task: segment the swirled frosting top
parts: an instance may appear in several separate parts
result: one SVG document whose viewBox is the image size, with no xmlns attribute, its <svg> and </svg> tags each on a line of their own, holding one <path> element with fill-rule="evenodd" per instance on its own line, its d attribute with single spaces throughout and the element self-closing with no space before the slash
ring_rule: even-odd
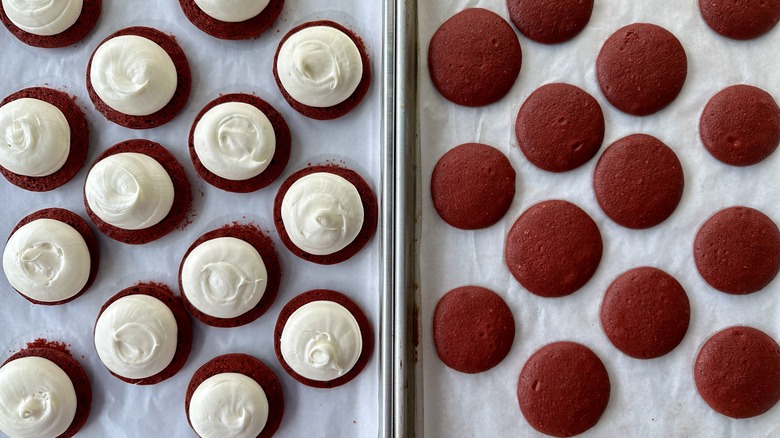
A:
<svg viewBox="0 0 780 438">
<path fill-rule="evenodd" d="M 10 171 L 19 175 L 34 177 L 48 176 L 59 170 L 65 163 L 69 154 L 71 133 L 69 123 L 59 108 L 47 102 L 32 98 L 22 98 L 7 103 L 0 108 L 0 134 L 2 138 L 0 145 L 0 165 Z"/>
</svg>

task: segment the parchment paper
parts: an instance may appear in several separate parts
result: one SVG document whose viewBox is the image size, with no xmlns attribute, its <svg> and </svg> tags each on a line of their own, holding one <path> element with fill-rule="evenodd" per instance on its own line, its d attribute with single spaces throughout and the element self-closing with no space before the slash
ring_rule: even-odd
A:
<svg viewBox="0 0 780 438">
<path fill-rule="evenodd" d="M 79 105 L 86 112 L 91 131 L 87 164 L 70 183 L 50 193 L 28 193 L 0 179 L 0 236 L 4 241 L 19 219 L 40 208 L 65 207 L 86 218 L 82 189 L 87 170 L 99 153 L 116 143 L 130 138 L 144 138 L 161 143 L 177 157 L 192 182 L 193 204 L 189 225 L 147 245 L 135 246 L 118 243 L 98 233 L 102 255 L 99 274 L 93 288 L 73 302 L 60 306 L 34 306 L 13 291 L 3 274 L 0 279 L 0 346 L 3 359 L 38 337 L 66 342 L 86 369 L 93 386 L 92 412 L 80 437 L 172 437 L 195 436 L 185 419 L 184 396 L 189 379 L 198 367 L 217 355 L 236 352 L 253 354 L 272 368 L 282 383 L 285 400 L 284 417 L 277 436 L 292 437 L 372 436 L 378 429 L 378 346 L 364 372 L 346 386 L 329 390 L 309 388 L 292 379 L 280 366 L 273 352 L 273 328 L 280 310 L 293 297 L 312 288 L 332 288 L 346 293 L 363 308 L 374 328 L 375 338 L 379 332 L 379 239 L 375 237 L 355 258 L 335 266 L 321 266 L 305 262 L 292 255 L 279 240 L 272 221 L 272 201 L 283 179 L 309 163 L 341 161 L 361 174 L 378 194 L 381 165 L 380 123 L 381 9 L 372 2 L 354 0 L 328 3 L 312 0 L 286 0 L 283 12 L 273 26 L 256 40 L 238 42 L 220 41 L 199 31 L 185 18 L 176 0 L 146 0 L 120 1 L 104 0 L 102 14 L 95 29 L 77 46 L 61 49 L 35 49 L 18 42 L 5 28 L 0 28 L 1 74 L 0 95 L 5 96 L 21 88 L 46 84 L 77 96 Z M 99 360 L 93 346 L 92 330 L 100 307 L 112 294 L 141 281 L 164 282 L 178 293 L 177 274 L 183 253 L 199 235 L 236 220 L 258 224 L 272 236 L 284 272 L 278 297 L 268 312 L 255 322 L 240 328 L 216 329 L 194 320 L 194 346 L 185 367 L 173 378 L 153 386 L 132 386 L 112 377 Z M 86 92 L 85 75 L 88 58 L 99 42 L 118 29 L 133 25 L 152 26 L 175 36 L 189 59 L 193 80 L 192 94 L 183 112 L 167 125 L 146 131 L 133 131 L 110 123 L 94 110 Z M 192 122 L 202 107 L 221 93 L 253 92 L 282 112 L 292 132 L 292 155 L 283 175 L 271 186 L 251 194 L 231 194 L 217 189 L 202 181 L 192 166 L 187 149 L 187 139 Z M 365 40 L 372 66 L 373 80 L 366 99 L 351 113 L 336 121 L 314 121 L 297 114 L 283 99 L 272 77 L 273 55 L 282 36 L 299 23 L 326 18 L 347 25 Z"/>
<path fill-rule="evenodd" d="M 699 115 L 709 98 L 724 87 L 738 83 L 754 84 L 780 99 L 780 26 L 758 40 L 735 42 L 716 35 L 703 23 L 695 0 L 597 0 L 589 24 L 577 38 L 562 44 L 545 47 L 518 34 L 524 55 L 519 78 L 505 99 L 483 108 L 464 108 L 446 101 L 432 86 L 427 67 L 427 47 L 434 30 L 454 13 L 468 7 L 484 7 L 509 20 L 505 1 L 459 0 L 448 2 L 419 1 L 419 93 L 423 223 L 420 246 L 424 432 L 426 437 L 542 437 L 522 418 L 516 396 L 517 379 L 524 363 L 534 351 L 553 341 L 570 340 L 586 344 L 605 362 L 612 386 L 610 401 L 600 421 L 582 437 L 780 437 L 780 404 L 758 418 L 733 420 L 710 409 L 696 392 L 691 369 L 701 344 L 714 332 L 732 325 L 751 325 L 780 341 L 780 278 L 760 292 L 745 296 L 731 296 L 714 290 L 698 275 L 692 256 L 693 240 L 698 227 L 716 210 L 735 205 L 753 206 L 780 223 L 780 151 L 754 167 L 736 168 L 720 163 L 707 153 L 698 136 Z M 540 298 L 528 292 L 513 279 L 503 260 L 504 240 L 512 224 L 527 207 L 546 199 L 564 199 L 579 205 L 598 223 L 604 242 L 603 260 L 593 278 L 578 293 L 559 299 Z M 642 231 L 627 230 L 609 220 L 596 204 L 591 182 L 595 162 L 608 144 L 634 132 L 654 135 L 676 151 L 685 172 L 685 191 L 677 211 L 661 225 Z M 662 25 L 679 38 L 688 55 L 688 75 L 682 92 L 670 106 L 650 117 L 627 116 L 611 106 L 600 93 L 595 77 L 595 60 L 602 43 L 618 28 L 637 21 Z M 675 276 L 685 289 L 692 304 L 690 326 L 681 344 L 667 356 L 652 360 L 636 360 L 613 348 L 601 329 L 598 314 L 604 290 L 623 271 L 643 265 L 656 266 Z M 561 81 L 577 85 L 598 99 L 606 119 L 606 138 L 598 155 L 579 169 L 563 174 L 547 173 L 532 166 L 520 152 L 514 134 L 514 123 L 520 106 L 539 85 Z M 443 222 L 433 208 L 430 195 L 430 174 L 437 160 L 450 148 L 466 142 L 483 142 L 504 151 L 517 172 L 517 193 L 509 212 L 498 224 L 480 231 L 460 231 Z M 438 358 L 432 343 L 431 322 L 435 305 L 443 294 L 458 286 L 473 284 L 487 287 L 499 293 L 512 308 L 518 330 L 509 356 L 494 369 L 475 375 L 462 374 L 445 366 Z"/>
</svg>

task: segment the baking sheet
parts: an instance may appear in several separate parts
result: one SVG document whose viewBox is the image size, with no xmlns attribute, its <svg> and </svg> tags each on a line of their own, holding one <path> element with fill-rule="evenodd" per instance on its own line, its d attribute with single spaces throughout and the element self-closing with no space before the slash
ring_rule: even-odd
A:
<svg viewBox="0 0 780 438">
<path fill-rule="evenodd" d="M 142 137 L 165 145 L 183 165 L 192 185 L 193 206 L 187 227 L 141 247 L 121 244 L 98 233 L 102 255 L 98 279 L 86 294 L 63 306 L 35 306 L 13 292 L 5 277 L 0 278 L 0 346 L 4 358 L 38 337 L 64 341 L 86 369 L 93 386 L 92 412 L 80 436 L 90 437 L 159 436 L 194 436 L 184 415 L 184 394 L 190 378 L 198 367 L 218 354 L 242 352 L 254 355 L 270 366 L 281 380 L 285 398 L 285 414 L 277 436 L 376 436 L 379 426 L 381 385 L 379 380 L 380 292 L 381 273 L 379 234 L 353 259 L 331 267 L 307 263 L 290 254 L 278 238 L 272 222 L 272 202 L 283 179 L 308 164 L 329 160 L 345 164 L 363 175 L 377 195 L 381 194 L 382 152 L 381 132 L 382 9 L 371 2 L 346 0 L 328 5 L 316 0 L 287 0 L 282 13 L 273 26 L 256 40 L 235 42 L 217 40 L 197 30 L 184 16 L 177 1 L 135 0 L 131 2 L 104 1 L 102 14 L 95 29 L 77 46 L 50 50 L 31 48 L 17 41 L 5 28 L 0 28 L 0 51 L 3 55 L 0 95 L 5 96 L 21 88 L 45 84 L 77 96 L 79 106 L 85 110 L 91 131 L 87 168 L 103 150 L 120 141 Z M 279 295 L 270 310 L 257 321 L 239 328 L 223 329 L 208 327 L 195 320 L 193 350 L 184 368 L 171 379 L 152 386 L 132 386 L 112 377 L 100 362 L 92 344 L 92 328 L 101 304 L 120 290 L 141 281 L 163 282 L 178 292 L 177 274 L 182 255 L 193 241 L 204 232 L 234 221 L 255 223 L 270 232 L 284 269 Z M 85 90 L 86 64 L 93 49 L 110 33 L 133 24 L 150 26 L 174 35 L 189 58 L 193 79 L 192 94 L 183 112 L 165 126 L 140 132 L 112 125 L 94 110 Z M 292 155 L 283 175 L 269 187 L 250 194 L 234 194 L 221 191 L 203 182 L 194 171 L 187 150 L 187 135 L 197 112 L 220 93 L 243 92 L 256 93 L 283 114 L 292 132 Z M 273 328 L 280 309 L 293 297 L 312 288 L 331 288 L 344 292 L 363 308 L 373 325 L 377 345 L 370 361 L 360 376 L 343 387 L 327 390 L 310 388 L 296 382 L 283 371 L 273 352 Z M 307 20 L 330 19 L 346 25 L 363 38 L 370 56 L 373 80 L 365 100 L 348 115 L 336 121 L 315 121 L 297 114 L 283 99 L 272 77 L 273 55 L 282 36 L 293 27 Z M 4 200 L 0 215 L 0 235 L 4 239 L 21 217 L 44 207 L 65 207 L 86 218 L 81 191 L 86 174 L 86 166 L 71 182 L 50 193 L 29 193 L 0 179 L 0 196 Z"/>
<path fill-rule="evenodd" d="M 509 20 L 504 1 L 458 0 L 450 2 L 419 2 L 419 90 L 422 215 L 420 242 L 422 385 L 423 435 L 429 437 L 540 436 L 522 417 L 515 394 L 520 369 L 532 353 L 549 342 L 568 339 L 588 345 L 605 362 L 612 386 L 609 404 L 599 423 L 581 436 L 702 437 L 780 437 L 780 404 L 754 419 L 734 420 L 712 411 L 698 395 L 692 377 L 693 364 L 701 344 L 713 333 L 730 325 L 752 325 L 780 341 L 780 278 L 760 292 L 745 296 L 731 296 L 712 289 L 698 274 L 691 254 L 696 229 L 716 210 L 737 204 L 757 208 L 780 224 L 780 151 L 752 167 L 736 168 L 719 163 L 706 152 L 698 136 L 699 115 L 709 98 L 724 87 L 741 82 L 761 87 L 780 101 L 780 27 L 752 42 L 735 42 L 716 35 L 701 21 L 696 0 L 596 1 L 590 23 L 578 37 L 562 45 L 544 46 L 519 35 L 524 61 L 518 80 L 505 99 L 483 108 L 464 108 L 446 101 L 432 86 L 427 67 L 427 47 L 433 33 L 448 17 L 467 7 L 484 7 Z M 606 119 L 605 141 L 599 154 L 613 141 L 635 132 L 656 135 L 677 153 L 685 174 L 685 190 L 679 206 L 672 216 L 659 226 L 639 232 L 622 228 L 607 218 L 597 205 L 590 180 L 598 155 L 579 169 L 563 174 L 547 173 L 532 166 L 521 153 L 514 137 L 514 123 L 520 105 L 536 88 L 550 82 L 567 82 L 578 86 L 599 100 Z M 503 261 L 504 240 L 512 224 L 529 206 L 547 199 L 564 199 L 578 204 L 598 223 L 605 244 L 601 265 L 586 286 L 569 297 L 551 299 L 538 297 L 524 290 L 510 274 Z M 688 76 L 681 94 L 668 108 L 649 117 L 623 115 L 604 100 L 595 79 L 595 59 L 603 41 L 621 26 L 636 22 L 651 22 L 665 27 L 679 38 L 688 55 Z M 664 357 L 645 361 L 629 358 L 611 345 L 602 331 L 598 317 L 604 290 L 623 271 L 643 265 L 656 266 L 673 275 L 684 286 L 691 303 L 690 327 L 680 346 Z M 431 172 L 437 160 L 450 148 L 469 141 L 490 144 L 505 153 L 517 172 L 517 193 L 508 214 L 497 224 L 481 231 L 465 231 L 452 228 L 441 220 L 433 208 L 429 190 Z M 431 331 L 433 309 L 441 296 L 452 288 L 472 284 L 488 287 L 503 296 L 513 312 L 518 330 L 509 356 L 495 368 L 477 375 L 466 375 L 446 367 L 436 356 Z"/>
</svg>

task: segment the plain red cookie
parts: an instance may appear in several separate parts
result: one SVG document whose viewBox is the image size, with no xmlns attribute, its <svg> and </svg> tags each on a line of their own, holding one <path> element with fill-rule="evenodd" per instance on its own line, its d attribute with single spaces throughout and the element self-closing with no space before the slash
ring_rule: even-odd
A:
<svg viewBox="0 0 780 438">
<path fill-rule="evenodd" d="M 284 5 L 284 0 L 271 0 L 263 10 L 257 15 L 247 20 L 239 22 L 225 22 L 212 17 L 204 12 L 196 3 L 195 0 L 179 0 L 180 6 L 184 14 L 191 23 L 200 30 L 216 38 L 228 40 L 244 40 L 258 37 L 271 26 L 280 14 Z"/>
<path fill-rule="evenodd" d="M 74 24 L 64 31 L 58 34 L 46 36 L 32 34 L 25 31 L 13 24 L 3 8 L 2 2 L 0 2 L 0 20 L 10 32 L 15 37 L 22 42 L 33 47 L 48 48 L 58 48 L 68 46 L 76 43 L 83 39 L 94 27 L 101 13 L 102 5 L 102 0 L 83 0 L 82 11 Z"/>
<path fill-rule="evenodd" d="M 556 44 L 570 40 L 580 33 L 590 20 L 594 2 L 593 0 L 506 0 L 511 20 L 522 34 L 534 41 L 545 44 Z"/>
<path fill-rule="evenodd" d="M 780 19 L 780 0 L 699 0 L 699 8 L 704 21 L 712 30 L 721 35 L 736 40 L 746 40 L 756 38 L 770 31 Z"/>
</svg>

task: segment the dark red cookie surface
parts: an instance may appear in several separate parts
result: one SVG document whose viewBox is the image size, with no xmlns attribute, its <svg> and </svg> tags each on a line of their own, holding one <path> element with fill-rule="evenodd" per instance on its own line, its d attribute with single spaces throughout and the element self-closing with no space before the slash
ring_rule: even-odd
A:
<svg viewBox="0 0 780 438">
<path fill-rule="evenodd" d="M 603 245 L 598 227 L 588 214 L 572 203 L 561 200 L 547 200 L 531 206 L 515 221 L 507 236 L 505 250 L 505 261 L 509 270 L 517 281 L 530 292 L 543 297 L 559 297 L 571 294 L 586 284 L 594 274 L 601 260 Z"/>
<path fill-rule="evenodd" d="M 163 125 L 171 120 L 182 110 L 190 95 L 192 78 L 189 63 L 186 56 L 174 37 L 153 28 L 139 26 L 122 29 L 110 35 L 98 45 L 90 57 L 86 72 L 86 84 L 88 93 L 96 109 L 110 121 L 127 128 L 134 129 L 148 129 Z M 91 67 L 95 52 L 98 47 L 110 39 L 124 35 L 131 35 L 143 37 L 159 45 L 170 57 L 176 68 L 177 76 L 177 85 L 174 94 L 169 102 L 161 109 L 151 115 L 137 116 L 125 114 L 115 110 L 102 101 L 92 86 L 91 79 Z"/>
<path fill-rule="evenodd" d="M 489 227 L 499 221 L 509 209 L 515 194 L 515 171 L 506 156 L 499 150 L 487 145 L 476 143 L 468 143 L 457 146 L 445 153 L 434 167 L 431 178 L 431 195 L 435 209 L 443 220 L 454 227 L 469 230 Z"/>
<path fill-rule="evenodd" d="M 267 423 L 257 438 L 270 438 L 278 429 L 284 413 L 284 397 L 282 387 L 274 372 L 263 362 L 248 354 L 233 353 L 215 357 L 204 364 L 194 373 L 187 387 L 185 398 L 185 411 L 188 421 L 191 425 L 189 413 L 190 402 L 193 394 L 200 384 L 212 376 L 223 373 L 239 373 L 251 378 L 260 385 L 265 393 L 269 406 Z"/>
<path fill-rule="evenodd" d="M 700 349 L 694 367 L 694 377 L 698 393 L 710 407 L 721 414 L 734 418 L 748 418 L 760 415 L 771 409 L 780 399 L 780 346 L 768 334 L 751 327 L 737 326 L 724 329 L 711 336 Z"/>
<path fill-rule="evenodd" d="M 345 295 L 336 291 L 324 289 L 315 289 L 303 293 L 290 300 L 281 310 L 274 329 L 274 345 L 275 353 L 280 363 L 287 373 L 298 381 L 308 386 L 319 388 L 331 388 L 343 385 L 354 379 L 365 367 L 373 354 L 374 344 L 374 336 L 372 326 L 365 314 L 355 302 Z M 282 355 L 281 348 L 281 336 L 285 325 L 290 316 L 300 307 L 314 301 L 332 301 L 346 308 L 355 318 L 360 329 L 362 341 L 362 350 L 356 363 L 347 373 L 335 379 L 328 381 L 320 381 L 306 378 L 298 374 L 287 364 Z"/>
<path fill-rule="evenodd" d="M 510 19 L 522 34 L 534 41 L 546 44 L 554 44 L 568 41 L 577 35 L 587 24 L 590 19 L 594 2 L 593 0 L 559 0 L 555 1 L 541 0 L 507 0 L 507 6 L 509 11 Z"/>
<path fill-rule="evenodd" d="M 117 300 L 126 296 L 143 294 L 156 298 L 166 305 L 172 312 L 177 325 L 177 347 L 170 364 L 164 369 L 155 375 L 139 379 L 127 378 L 114 373 L 106 368 L 113 376 L 125 382 L 138 385 L 153 385 L 174 376 L 185 364 L 190 354 L 193 340 L 192 322 L 183 304 L 181 297 L 175 295 L 167 286 L 155 283 L 140 283 L 134 286 L 124 289 L 107 300 L 100 309 L 96 321 L 109 306 Z"/>
<path fill-rule="evenodd" d="M 192 125 L 189 136 L 189 153 L 194 166 L 199 175 L 208 183 L 223 190 L 239 193 L 248 193 L 266 187 L 279 177 L 288 163 L 291 149 L 291 136 L 289 128 L 282 115 L 268 103 L 254 95 L 239 93 L 223 95 L 207 104 L 197 115 Z M 212 108 L 227 102 L 239 102 L 248 104 L 253 106 L 265 114 L 273 127 L 276 140 L 276 150 L 271 162 L 263 172 L 252 178 L 240 181 L 225 179 L 209 171 L 201 162 L 194 147 L 194 134 L 196 126 L 203 116 Z"/>
<path fill-rule="evenodd" d="M 727 164 L 738 166 L 746 166 L 758 163 L 772 154 L 780 142 L 780 108 L 770 94 L 759 88 L 748 85 L 740 84 L 725 88 L 712 97 L 705 107 L 701 116 L 699 128 L 702 141 L 706 149 L 717 159 Z"/>
<path fill-rule="evenodd" d="M 437 354 L 447 366 L 464 373 L 477 373 L 489 370 L 500 363 L 510 351 L 515 335 L 515 323 L 511 310 L 503 299 L 496 293 L 488 289 L 475 286 L 465 286 L 451 290 L 440 299 L 435 308 L 433 319 L 433 339 Z"/>
<path fill-rule="evenodd" d="M 233 223 L 206 233 L 198 238 L 189 248 L 183 257 L 179 270 L 179 288 L 183 302 L 187 309 L 194 317 L 208 325 L 219 327 L 235 327 L 247 324 L 255 320 L 261 316 L 270 308 L 277 296 L 281 277 L 281 267 L 271 239 L 256 226 Z M 195 247 L 206 241 L 223 237 L 230 237 L 242 240 L 250 244 L 260 255 L 266 268 L 268 276 L 264 294 L 256 306 L 247 312 L 234 318 L 221 318 L 208 315 L 197 309 L 193 304 L 188 301 L 183 289 L 181 276 L 184 262 Z"/>
<path fill-rule="evenodd" d="M 339 263 L 349 259 L 364 247 L 372 238 L 377 228 L 378 214 L 377 199 L 367 182 L 358 174 L 352 170 L 334 165 L 316 165 L 299 170 L 286 179 L 280 187 L 274 200 L 274 207 L 273 214 L 275 227 L 281 240 L 290 252 L 303 259 L 311 262 L 326 265 Z M 343 249 L 335 253 L 326 255 L 317 255 L 311 254 L 299 248 L 290 240 L 282 220 L 281 211 L 281 205 L 285 195 L 294 182 L 304 176 L 319 172 L 328 172 L 342 177 L 354 185 L 360 195 L 364 213 L 364 219 L 362 227 L 355 239 Z"/>
<path fill-rule="evenodd" d="M 102 7 L 102 0 L 83 0 L 82 11 L 74 24 L 64 31 L 58 34 L 48 36 L 36 35 L 25 31 L 15 25 L 9 18 L 1 2 L 0 3 L 0 20 L 10 32 L 15 37 L 22 42 L 33 47 L 48 48 L 57 48 L 71 45 L 83 39 L 92 29 L 95 25 L 100 15 Z"/>
<path fill-rule="evenodd" d="M 644 23 L 636 23 L 621 28 L 611 35 L 604 43 L 597 58 L 596 67 L 596 75 L 601 91 L 609 102 L 618 109 L 626 113 L 639 116 L 652 114 L 668 106 L 677 96 L 683 87 L 687 74 L 687 57 L 683 47 L 675 36 L 665 29 L 654 24 Z"/>
<path fill-rule="evenodd" d="M 609 400 L 611 387 L 607 370 L 599 357 L 588 348 L 580 344 L 572 342 L 556 342 L 542 347 L 531 356 L 522 368 L 518 381 L 517 394 L 521 412 L 530 425 L 540 432 L 557 437 L 568 437 L 582 433 L 594 426 L 599 420 L 605 409 Z"/>
<path fill-rule="evenodd" d="M 274 57 L 273 68 L 273 74 L 281 94 L 292 108 L 304 116 L 318 120 L 331 120 L 344 116 L 357 106 L 365 97 L 371 82 L 371 67 L 366 48 L 361 38 L 345 27 L 333 21 L 320 20 L 304 23 L 292 29 L 283 37 L 278 46 Z M 342 32 L 350 38 L 356 45 L 360 54 L 363 67 L 361 79 L 356 89 L 345 101 L 330 107 L 314 107 L 303 104 L 295 100 L 284 88 L 279 78 L 277 68 L 278 57 L 282 46 L 290 36 L 303 29 L 315 26 L 327 26 L 332 27 Z"/>
<path fill-rule="evenodd" d="M 670 352 L 681 342 L 687 331 L 690 318 L 690 305 L 686 292 L 675 278 L 661 270 L 650 267 L 640 267 L 625 272 L 616 278 L 607 289 L 601 307 L 600 321 L 605 333 L 615 347 L 629 356 L 640 359 L 649 359 L 662 356 Z"/>
<path fill-rule="evenodd" d="M 217 38 L 228 40 L 242 40 L 254 38 L 260 35 L 271 26 L 280 14 L 284 5 L 284 0 L 271 0 L 265 8 L 257 15 L 247 20 L 239 22 L 225 22 L 212 17 L 207 14 L 198 6 L 194 0 L 178 0 L 184 14 L 192 24 L 205 33 Z"/>
<path fill-rule="evenodd" d="M 699 8 L 703 19 L 712 30 L 721 35 L 736 40 L 746 40 L 756 38 L 770 31 L 780 19 L 780 0 L 699 0 Z"/>
<path fill-rule="evenodd" d="M 694 257 L 697 269 L 706 282 L 716 289 L 731 294 L 748 294 L 761 290 L 771 282 L 780 270 L 780 231 L 775 223 L 760 211 L 746 207 L 731 207 L 719 211 L 711 216 L 699 229 L 694 240 Z"/>
<path fill-rule="evenodd" d="M 617 223 L 628 228 L 641 229 L 652 227 L 666 220 L 675 210 L 682 196 L 684 188 L 684 176 L 680 162 L 673 150 L 654 137 L 642 134 L 633 134 L 618 140 L 607 148 L 597 162 L 593 176 L 593 186 L 597 201 L 604 212 Z"/>
<path fill-rule="evenodd" d="M 92 230 L 84 219 L 78 215 L 68 210 L 59 208 L 47 208 L 32 213 L 20 220 L 11 232 L 11 236 L 21 227 L 36 220 L 45 218 L 57 220 L 66 224 L 73 228 L 81 235 L 85 242 L 90 255 L 90 272 L 87 281 L 81 290 L 75 295 L 65 300 L 53 302 L 44 302 L 33 299 L 17 291 L 22 297 L 35 304 L 46 305 L 57 305 L 66 303 L 76 299 L 89 289 L 94 282 L 99 268 L 100 260 L 100 248 L 96 237 Z"/>
<path fill-rule="evenodd" d="M 9 182 L 23 189 L 40 192 L 52 190 L 61 186 L 68 182 L 79 172 L 85 161 L 89 146 L 89 129 L 84 114 L 75 102 L 75 98 L 60 91 L 45 87 L 31 87 L 16 92 L 8 96 L 0 102 L 0 107 L 10 102 L 23 98 L 34 98 L 51 104 L 59 109 L 66 119 L 70 127 L 70 149 L 68 157 L 62 167 L 51 175 L 40 177 L 33 177 L 16 174 L 0 166 L 0 172 Z"/>
<path fill-rule="evenodd" d="M 139 230 L 127 230 L 108 224 L 98 217 L 90 208 L 84 195 L 84 202 L 87 214 L 100 231 L 112 239 L 129 244 L 144 244 L 158 239 L 175 229 L 182 221 L 190 206 L 192 196 L 189 182 L 183 168 L 172 154 L 162 146 L 154 142 L 141 139 L 123 141 L 111 147 L 99 155 L 92 167 L 98 162 L 106 157 L 120 153 L 131 152 L 145 154 L 156 160 L 166 171 L 169 175 L 173 184 L 174 192 L 174 200 L 170 211 L 166 217 L 157 224 L 148 228 Z"/>
<path fill-rule="evenodd" d="M 516 80 L 520 71 L 522 60 L 521 46 L 512 28 L 505 20 L 495 13 L 481 8 L 468 8 L 452 16 L 439 27 L 431 39 L 428 49 L 428 66 L 431 79 L 434 85 L 445 98 L 457 104 L 472 107 L 482 106 L 498 101 L 509 92 Z"/>
<path fill-rule="evenodd" d="M 583 90 L 573 85 L 562 83 L 551 83 L 538 88 L 528 97 L 521 107 L 516 118 L 515 135 L 522 152 L 531 163 L 544 170 L 552 172 L 562 172 L 572 170 L 587 162 L 597 153 L 603 141 L 605 129 L 604 117 L 600 106 L 594 98 Z"/>
</svg>

